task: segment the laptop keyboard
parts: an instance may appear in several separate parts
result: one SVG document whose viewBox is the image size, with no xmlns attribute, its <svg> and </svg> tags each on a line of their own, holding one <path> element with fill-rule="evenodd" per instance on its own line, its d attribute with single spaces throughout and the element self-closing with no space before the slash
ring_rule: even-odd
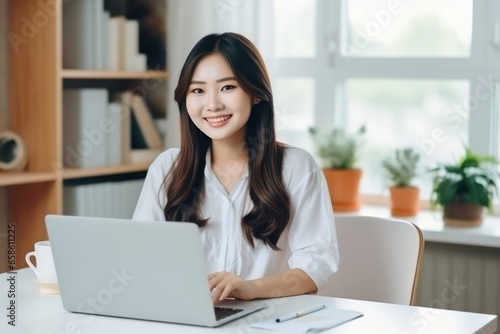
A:
<svg viewBox="0 0 500 334">
<path fill-rule="evenodd" d="M 216 316 L 216 320 L 220 320 L 232 315 L 240 312 L 244 310 L 242 309 L 229 308 L 219 307 L 214 307 L 215 314 Z"/>
</svg>

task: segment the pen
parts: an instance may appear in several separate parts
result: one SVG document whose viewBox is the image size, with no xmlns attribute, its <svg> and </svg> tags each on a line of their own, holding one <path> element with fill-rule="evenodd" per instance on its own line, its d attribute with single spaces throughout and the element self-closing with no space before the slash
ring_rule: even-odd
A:
<svg viewBox="0 0 500 334">
<path fill-rule="evenodd" d="M 319 305 L 321 306 L 316 306 L 305 309 L 301 311 L 284 316 L 280 317 L 276 319 L 276 322 L 282 322 L 296 318 L 315 312 L 325 308 L 327 306 L 325 305 Z"/>
</svg>

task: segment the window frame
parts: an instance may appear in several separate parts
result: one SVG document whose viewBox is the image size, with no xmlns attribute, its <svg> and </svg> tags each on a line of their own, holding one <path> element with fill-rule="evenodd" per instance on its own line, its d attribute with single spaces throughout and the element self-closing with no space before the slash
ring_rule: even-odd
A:
<svg viewBox="0 0 500 334">
<path fill-rule="evenodd" d="M 347 0 L 317 0 L 316 41 L 316 58 L 280 58 L 274 64 L 273 75 L 281 78 L 289 76 L 296 77 L 304 76 L 313 78 L 316 85 L 314 119 L 322 121 L 315 126 L 348 126 L 349 117 L 345 100 L 345 81 L 352 78 L 423 79 L 453 79 L 466 80 L 470 82 L 469 98 L 477 102 L 477 107 L 472 110 L 469 120 L 469 147 L 478 154 L 491 155 L 499 155 L 499 119 L 500 83 L 500 2 L 493 0 L 473 0 L 473 25 L 470 57 L 458 58 L 394 58 L 346 57 L 342 55 L 341 44 L 347 21 Z M 363 196 L 371 203 L 387 203 L 386 196 L 365 195 Z M 485 87 L 484 81 L 491 78 L 494 83 L 493 87 Z M 422 201 L 423 207 L 428 207 L 428 201 Z M 485 91 L 489 91 L 489 97 L 483 98 Z M 497 41 L 492 40 L 496 34 Z M 496 27 L 497 33 L 493 32 Z"/>
</svg>

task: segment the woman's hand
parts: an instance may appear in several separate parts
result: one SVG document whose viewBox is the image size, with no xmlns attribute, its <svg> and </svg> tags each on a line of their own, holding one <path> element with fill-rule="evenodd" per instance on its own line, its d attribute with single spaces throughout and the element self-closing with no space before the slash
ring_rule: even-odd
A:
<svg viewBox="0 0 500 334">
<path fill-rule="evenodd" d="M 252 281 L 246 281 L 235 275 L 228 272 L 217 272 L 208 275 L 210 289 L 212 292 L 212 298 L 214 302 L 221 301 L 229 297 L 245 300 L 251 300 L 256 298 L 257 294 L 257 288 Z"/>
</svg>

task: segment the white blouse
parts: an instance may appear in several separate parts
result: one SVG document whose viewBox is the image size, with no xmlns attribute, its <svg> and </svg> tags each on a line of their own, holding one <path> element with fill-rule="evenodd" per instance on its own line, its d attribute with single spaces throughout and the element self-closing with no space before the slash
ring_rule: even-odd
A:
<svg viewBox="0 0 500 334">
<path fill-rule="evenodd" d="M 309 275 L 319 289 L 326 285 L 331 274 L 337 270 L 339 258 L 333 211 L 323 173 L 309 153 L 302 149 L 288 146 L 285 151 L 283 170 L 283 180 L 291 200 L 291 211 L 289 224 L 280 237 L 277 244 L 280 250 L 275 251 L 261 241 L 254 239 L 254 249 L 250 246 L 243 235 L 241 227 L 241 219 L 253 206 L 248 190 L 248 170 L 244 173 L 229 195 L 212 170 L 210 162 L 210 153 L 207 154 L 205 172 L 205 199 L 202 208 L 201 216 L 208 219 L 208 223 L 200 230 L 209 273 L 223 271 L 230 272 L 244 279 L 254 279 L 271 275 L 295 268 L 300 268 Z M 163 209 L 167 200 L 163 185 L 164 178 L 171 168 L 180 150 L 176 148 L 167 150 L 158 156 L 149 169 L 132 219 L 146 221 L 165 221 Z M 284 281 L 294 285 L 293 278 L 283 277 Z"/>
</svg>

